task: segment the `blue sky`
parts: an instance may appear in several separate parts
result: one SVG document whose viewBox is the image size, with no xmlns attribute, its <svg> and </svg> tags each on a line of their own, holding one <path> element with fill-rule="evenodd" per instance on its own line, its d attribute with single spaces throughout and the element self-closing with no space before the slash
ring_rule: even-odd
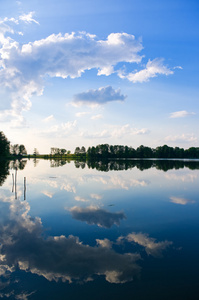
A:
<svg viewBox="0 0 199 300">
<path fill-rule="evenodd" d="M 89 146 L 103 143 L 127 145 L 136 148 L 141 144 L 152 147 L 166 144 L 173 147 L 177 146 L 187 148 L 198 145 L 199 139 L 198 127 L 199 99 L 198 75 L 199 63 L 198 56 L 199 34 L 199 1 L 187 1 L 125 0 L 93 1 L 89 0 L 31 1 L 0 1 L 0 128 L 11 142 L 24 144 L 30 154 L 35 147 L 42 153 L 50 153 L 50 147 L 58 147 L 73 151 L 76 146 Z"/>
</svg>

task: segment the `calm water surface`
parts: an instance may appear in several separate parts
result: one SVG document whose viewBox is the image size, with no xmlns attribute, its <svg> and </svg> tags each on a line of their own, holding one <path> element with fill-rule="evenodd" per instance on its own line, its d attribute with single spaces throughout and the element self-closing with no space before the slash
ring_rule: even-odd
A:
<svg viewBox="0 0 199 300">
<path fill-rule="evenodd" d="M 86 164 L 70 162 L 58 167 L 58 163 L 42 160 L 35 162 L 31 160 L 20 165 L 16 171 L 14 166 L 10 166 L 10 170 L 1 171 L 0 208 L 0 299 L 140 299 L 192 299 L 199 299 L 199 175 L 198 162 L 181 165 L 178 169 L 169 162 L 164 162 L 164 168 L 155 163 L 144 165 L 139 163 L 131 168 L 116 166 L 110 171 L 102 172 L 98 164 L 98 169 L 90 168 Z M 27 182 L 24 189 L 24 176 Z M 113 170 L 117 168 L 126 170 Z"/>
</svg>

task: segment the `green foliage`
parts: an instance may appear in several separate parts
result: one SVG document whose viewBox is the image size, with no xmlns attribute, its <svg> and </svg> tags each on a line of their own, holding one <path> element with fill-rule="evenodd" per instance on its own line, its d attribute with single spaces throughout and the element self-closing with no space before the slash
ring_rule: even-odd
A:
<svg viewBox="0 0 199 300">
<path fill-rule="evenodd" d="M 10 146 L 10 150 L 12 155 L 16 156 L 20 155 L 20 156 L 28 154 L 27 153 L 25 146 L 23 144 L 19 145 L 20 144 L 15 144 Z"/>
<path fill-rule="evenodd" d="M 84 146 L 83 145 L 80 149 L 80 147 L 76 147 L 75 150 L 74 154 L 77 155 L 86 155 L 86 150 Z"/>
<path fill-rule="evenodd" d="M 6 179 L 9 174 L 9 161 L 7 160 L 1 160 L 0 165 L 0 186 L 4 184 L 2 183 L 4 183 Z"/>
<path fill-rule="evenodd" d="M 136 150 L 131 147 L 126 146 L 116 145 L 100 144 L 102 145 L 98 145 L 95 147 L 89 147 L 87 151 L 87 155 L 88 159 L 97 159 L 120 158 L 143 158 L 141 159 L 150 158 L 199 158 L 199 147 L 195 148 L 196 147 L 192 147 L 186 150 L 182 148 L 177 147 L 173 148 L 166 145 L 160 146 L 155 149 L 141 145 Z"/>
<path fill-rule="evenodd" d="M 10 155 L 10 143 L 2 131 L 0 131 L 0 157 L 6 157 Z"/>
<path fill-rule="evenodd" d="M 62 148 L 61 149 L 56 147 L 51 147 L 50 155 L 56 156 L 60 156 L 61 154 L 61 156 L 65 154 L 66 154 L 67 150 Z"/>
<path fill-rule="evenodd" d="M 24 145 L 22 144 L 20 145 L 19 146 L 19 155 L 26 155 L 27 153 L 27 151 Z"/>
<path fill-rule="evenodd" d="M 199 161 L 194 161 L 190 160 L 186 161 L 182 160 L 165 160 L 159 159 L 161 160 L 145 159 L 125 159 L 120 160 L 118 159 L 116 160 L 88 160 L 87 162 L 88 168 L 96 169 L 99 171 L 106 172 L 114 170 L 114 171 L 118 171 L 131 169 L 135 167 L 141 171 L 152 168 L 157 168 L 155 169 L 161 170 L 165 172 L 172 169 L 178 169 L 186 167 L 192 170 L 198 170 L 199 168 Z M 76 161 L 75 167 L 79 167 L 79 166 Z"/>
</svg>

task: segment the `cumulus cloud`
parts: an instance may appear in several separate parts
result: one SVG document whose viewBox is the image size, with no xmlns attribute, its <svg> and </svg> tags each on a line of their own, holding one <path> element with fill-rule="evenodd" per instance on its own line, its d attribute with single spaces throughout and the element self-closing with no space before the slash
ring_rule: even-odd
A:
<svg viewBox="0 0 199 300">
<path fill-rule="evenodd" d="M 79 207 L 75 206 L 70 209 L 71 214 L 74 219 L 85 222 L 91 225 L 97 225 L 101 227 L 109 228 L 113 226 L 114 224 L 118 226 L 120 225 L 120 220 L 121 220 L 126 218 L 125 214 L 121 212 L 112 213 L 94 206 L 91 206 L 84 208 Z"/>
<path fill-rule="evenodd" d="M 177 204 L 184 205 L 188 204 L 192 204 L 196 202 L 195 201 L 187 199 L 181 197 L 177 197 L 174 196 L 170 197 L 171 202 L 170 200 L 170 202 Z"/>
<path fill-rule="evenodd" d="M 180 118 L 185 117 L 191 115 L 195 115 L 195 113 L 193 112 L 188 112 L 184 110 L 180 111 L 174 112 L 170 114 L 170 118 Z"/>
<path fill-rule="evenodd" d="M 173 74 L 173 71 L 163 64 L 164 59 L 162 59 L 157 58 L 153 60 L 151 61 L 150 59 L 146 65 L 146 68 L 140 71 L 130 73 L 126 75 L 123 75 L 122 73 L 118 73 L 121 78 L 126 78 L 130 81 L 134 83 L 140 82 L 140 83 L 149 81 L 150 78 L 157 77 L 157 75 L 169 75 Z"/>
<path fill-rule="evenodd" d="M 28 24 L 33 23 L 40 24 L 34 17 L 34 12 L 30 12 L 20 16 L 16 19 L 12 18 L 1 21 L 0 38 L 0 83 L 2 87 L 8 88 L 12 99 L 9 110 L 3 112 L 2 116 L 6 116 L 9 120 L 13 118 L 20 124 L 20 120 L 16 118 L 25 111 L 30 109 L 31 105 L 30 99 L 34 95 L 39 96 L 43 94 L 46 76 L 65 78 L 69 77 L 74 78 L 80 77 L 86 70 L 96 69 L 98 76 L 104 75 L 108 76 L 114 73 L 121 77 L 122 76 L 117 69 L 119 63 L 128 64 L 132 65 L 134 63 L 139 64 L 144 56 L 139 54 L 143 47 L 142 42 L 133 35 L 125 33 L 112 33 L 108 35 L 106 39 L 100 39 L 95 36 L 85 32 L 58 34 L 52 34 L 45 38 L 24 44 L 20 43 L 9 36 L 16 32 L 7 23 L 17 26 L 19 22 L 24 22 Z M 166 67 L 160 59 L 156 59 L 147 63 L 146 69 L 136 73 L 132 72 L 123 76 L 132 82 L 145 81 L 160 74 L 164 74 L 168 75 L 174 73 L 170 69 Z M 118 100 L 123 101 L 125 96 L 114 90 L 109 87 L 98 90 L 94 90 L 93 93 L 89 92 L 80 94 L 74 99 L 76 103 L 80 102 L 95 103 L 105 103 L 109 101 Z M 105 95 L 102 96 L 103 90 Z M 89 94 L 91 98 L 88 98 Z"/>
<path fill-rule="evenodd" d="M 197 138 L 194 134 L 180 134 L 182 135 L 168 136 L 165 138 L 165 141 L 178 142 L 190 142 L 194 143 L 197 142 L 198 139 Z"/>
<path fill-rule="evenodd" d="M 81 93 L 74 95 L 74 99 L 73 101 L 74 105 L 75 105 L 79 106 L 84 104 L 88 105 L 99 104 L 104 104 L 108 102 L 115 101 L 124 101 L 126 97 L 127 96 L 122 95 L 120 89 L 116 90 L 115 90 L 110 86 L 106 86 L 108 87 L 102 87 L 98 89 L 92 89 L 86 92 Z"/>
</svg>

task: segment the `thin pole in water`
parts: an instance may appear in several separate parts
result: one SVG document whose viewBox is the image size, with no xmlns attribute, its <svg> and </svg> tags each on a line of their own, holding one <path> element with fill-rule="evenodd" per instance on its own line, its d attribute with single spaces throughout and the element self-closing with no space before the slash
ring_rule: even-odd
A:
<svg viewBox="0 0 199 300">
<path fill-rule="evenodd" d="M 24 202 L 26 199 L 26 177 L 24 177 Z"/>
<path fill-rule="evenodd" d="M 15 199 L 17 199 L 17 168 L 15 171 Z"/>
<path fill-rule="evenodd" d="M 12 187 L 12 194 L 14 191 L 14 174 L 12 172 L 12 184 L 13 182 Z"/>
</svg>

